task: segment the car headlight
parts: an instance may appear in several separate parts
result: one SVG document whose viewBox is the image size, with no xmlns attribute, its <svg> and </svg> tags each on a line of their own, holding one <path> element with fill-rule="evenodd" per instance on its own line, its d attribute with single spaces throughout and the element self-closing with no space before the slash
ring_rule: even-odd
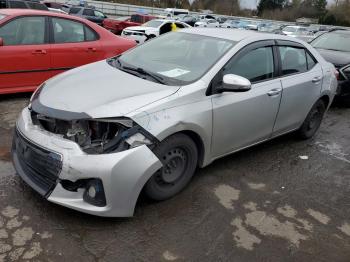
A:
<svg viewBox="0 0 350 262">
<path fill-rule="evenodd" d="M 144 129 L 132 120 L 124 117 L 118 118 L 94 119 L 86 119 L 67 121 L 66 120 L 54 119 L 32 112 L 31 113 L 33 123 L 39 125 L 44 129 L 48 131 L 62 136 L 78 144 L 83 151 L 89 154 L 101 154 L 118 152 L 144 145 L 150 146 L 153 144 L 157 143 L 157 139 L 155 138 Z"/>
<path fill-rule="evenodd" d="M 33 93 L 30 99 L 30 103 L 34 100 L 38 98 L 40 94 L 46 83 L 45 82 L 41 84 Z"/>
</svg>

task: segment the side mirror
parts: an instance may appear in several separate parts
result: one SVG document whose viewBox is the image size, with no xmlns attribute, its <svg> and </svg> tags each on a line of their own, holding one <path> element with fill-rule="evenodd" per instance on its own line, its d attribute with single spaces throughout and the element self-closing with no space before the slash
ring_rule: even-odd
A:
<svg viewBox="0 0 350 262">
<path fill-rule="evenodd" d="M 251 88 L 251 82 L 247 79 L 243 77 L 236 75 L 232 74 L 228 74 L 223 76 L 223 83 L 222 87 L 217 90 L 219 93 L 224 92 L 245 92 L 250 90 Z"/>
<path fill-rule="evenodd" d="M 0 36 L 0 46 L 3 46 L 4 44 L 4 42 L 2 38 Z"/>
</svg>

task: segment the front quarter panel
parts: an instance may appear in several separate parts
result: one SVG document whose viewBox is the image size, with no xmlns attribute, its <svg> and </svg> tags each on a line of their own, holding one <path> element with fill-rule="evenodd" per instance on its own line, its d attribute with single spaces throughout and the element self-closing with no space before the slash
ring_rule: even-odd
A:
<svg viewBox="0 0 350 262">
<path fill-rule="evenodd" d="M 212 105 L 210 97 L 205 97 L 206 84 L 200 80 L 199 83 L 183 87 L 176 93 L 171 96 L 142 109 L 142 111 L 134 112 L 129 116 L 136 122 L 160 141 L 176 133 L 184 131 L 191 131 L 195 133 L 200 137 L 204 150 L 203 160 L 200 164 L 200 166 L 204 166 L 210 163 L 210 152 L 212 132 Z"/>
</svg>

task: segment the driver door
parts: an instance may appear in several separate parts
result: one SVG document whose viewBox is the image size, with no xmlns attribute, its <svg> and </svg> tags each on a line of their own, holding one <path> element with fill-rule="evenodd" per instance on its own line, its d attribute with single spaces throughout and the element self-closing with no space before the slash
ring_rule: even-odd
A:
<svg viewBox="0 0 350 262">
<path fill-rule="evenodd" d="M 236 74 L 248 79 L 252 82 L 251 90 L 244 92 L 226 92 L 212 95 L 213 115 L 212 156 L 215 158 L 229 153 L 267 139 L 271 136 L 278 111 L 282 93 L 282 88 L 280 80 L 275 78 L 277 70 L 273 49 L 274 42 L 270 41 L 265 41 L 257 44 L 253 44 L 243 49 L 232 58 L 216 76 L 212 82 L 212 88 L 222 85 L 223 76 L 227 74 Z"/>
</svg>

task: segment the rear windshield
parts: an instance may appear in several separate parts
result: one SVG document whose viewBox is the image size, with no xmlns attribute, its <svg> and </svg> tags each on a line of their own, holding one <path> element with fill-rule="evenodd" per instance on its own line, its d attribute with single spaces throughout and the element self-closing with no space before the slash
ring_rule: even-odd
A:
<svg viewBox="0 0 350 262">
<path fill-rule="evenodd" d="M 323 49 L 336 50 L 346 52 L 350 52 L 350 33 L 346 32 L 339 31 L 335 31 L 333 32 L 327 33 L 320 36 L 314 40 L 311 44 L 313 47 Z"/>
</svg>

